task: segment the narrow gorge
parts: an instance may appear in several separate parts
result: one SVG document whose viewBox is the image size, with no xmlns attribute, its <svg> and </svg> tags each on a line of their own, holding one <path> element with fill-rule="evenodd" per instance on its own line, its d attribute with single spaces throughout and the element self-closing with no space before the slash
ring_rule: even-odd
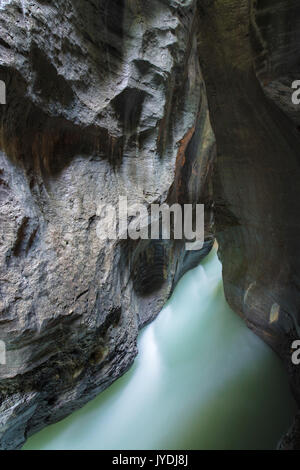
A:
<svg viewBox="0 0 300 470">
<path fill-rule="evenodd" d="M 5 104 L 0 104 L 0 280 L 0 339 L 6 347 L 5 363 L 0 365 L 0 450 L 20 449 L 31 435 L 75 412 L 108 388 L 131 367 L 137 354 L 137 337 L 142 328 L 154 321 L 184 275 L 207 257 L 216 241 L 222 268 L 225 297 L 231 309 L 281 357 L 295 402 L 300 405 L 300 368 L 291 361 L 293 341 L 300 339 L 299 310 L 299 191 L 300 105 L 292 103 L 292 83 L 300 79 L 300 3 L 294 0 L 40 0 L 0 0 L 0 79 L 6 86 Z M 102 223 L 99 205 L 118 206 L 119 196 L 126 196 L 129 204 L 141 204 L 148 208 L 154 204 L 204 204 L 204 242 L 201 250 L 186 250 L 186 239 L 101 239 L 97 234 Z M 278 444 L 281 449 L 300 449 L 300 421 L 298 412 Z"/>
</svg>

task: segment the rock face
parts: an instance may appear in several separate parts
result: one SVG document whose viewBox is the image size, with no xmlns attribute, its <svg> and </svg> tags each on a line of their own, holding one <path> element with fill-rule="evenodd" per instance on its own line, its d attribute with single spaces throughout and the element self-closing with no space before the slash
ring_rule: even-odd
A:
<svg viewBox="0 0 300 470">
<path fill-rule="evenodd" d="M 210 125 L 205 91 L 200 69 L 196 30 L 196 5 L 195 1 L 81 0 L 28 1 L 6 0 L 0 2 L 0 77 L 7 87 L 7 105 L 1 105 L 0 160 L 1 243 L 0 248 L 0 309 L 1 339 L 6 345 L 6 365 L 0 366 L 0 448 L 5 449 L 19 448 L 28 436 L 45 426 L 62 418 L 92 398 L 128 369 L 135 357 L 138 330 L 157 315 L 181 275 L 198 261 L 211 247 L 211 188 L 209 180 L 215 149 L 215 139 Z M 100 204 L 118 205 L 119 196 L 128 196 L 128 203 L 203 202 L 206 206 L 206 243 L 200 252 L 186 252 L 184 242 L 157 240 L 101 240 L 96 234 L 102 222 L 98 208 Z"/>
<path fill-rule="evenodd" d="M 300 78 L 300 3 L 293 0 L 258 0 L 252 2 L 248 0 L 199 0 L 198 5 L 200 22 L 198 40 L 203 75 L 206 83 L 211 120 L 217 143 L 217 155 L 214 178 L 214 195 L 217 239 L 219 243 L 226 297 L 232 308 L 245 318 L 248 324 L 282 356 L 289 371 L 292 387 L 296 400 L 300 403 L 299 369 L 291 363 L 292 341 L 300 338 L 299 317 L 300 298 L 299 291 L 299 233 L 300 188 L 298 183 L 300 175 L 299 158 L 300 139 L 299 126 L 299 108 L 293 107 L 291 100 L 293 79 Z M 281 444 L 295 440 L 290 446 L 299 446 L 299 423 L 296 418 L 291 439 L 283 440 Z"/>
<path fill-rule="evenodd" d="M 181 275 L 209 251 L 212 241 L 212 204 L 215 212 L 214 230 L 219 243 L 226 297 L 231 306 L 282 356 L 288 369 L 295 397 L 300 404 L 299 370 L 291 364 L 291 342 L 300 337 L 299 318 L 299 163 L 300 125 L 298 108 L 291 104 L 291 81 L 299 78 L 300 9 L 298 0 L 102 0 L 29 1 L 2 0 L 0 4 L 0 77 L 7 85 L 7 105 L 1 105 L 0 160 L 0 193 L 1 215 L 0 276 L 1 336 L 7 347 L 7 364 L 0 366 L 0 447 L 4 449 L 19 448 L 28 436 L 45 426 L 62 418 L 92 398 L 128 369 L 136 354 L 136 340 L 139 329 L 156 316 Z M 186 252 L 184 242 L 159 240 L 102 240 L 96 235 L 104 223 L 98 210 L 100 204 L 117 205 L 119 196 L 128 196 L 128 203 L 206 203 L 206 243 L 200 252 Z M 281 448 L 299 447 L 299 416 L 281 444 Z M 214 132 L 217 140 L 216 160 Z"/>
</svg>

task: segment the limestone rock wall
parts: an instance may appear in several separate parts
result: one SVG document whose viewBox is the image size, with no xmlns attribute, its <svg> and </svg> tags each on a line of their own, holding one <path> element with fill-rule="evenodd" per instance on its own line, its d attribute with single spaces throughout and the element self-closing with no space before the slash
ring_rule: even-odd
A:
<svg viewBox="0 0 300 470">
<path fill-rule="evenodd" d="M 226 297 L 233 309 L 246 319 L 248 325 L 275 349 L 285 361 L 295 397 L 300 404 L 299 369 L 291 363 L 291 346 L 294 339 L 298 339 L 300 334 L 299 255 L 299 222 L 300 198 L 299 179 L 300 175 L 299 154 L 300 143 L 299 122 L 299 110 L 291 104 L 292 88 L 292 77 L 296 77 L 300 61 L 299 35 L 300 3 L 292 0 L 273 1 L 263 0 L 199 0 L 198 7 L 200 24 L 198 38 L 202 69 L 207 91 L 211 120 L 217 143 L 217 156 L 214 175 L 214 195 L 216 232 L 223 269 L 224 285 Z"/>
<path fill-rule="evenodd" d="M 128 369 L 137 353 L 136 341 L 139 328 L 155 317 L 170 294 L 177 279 L 209 250 L 211 245 L 211 189 L 207 182 L 215 152 L 215 143 L 209 120 L 205 91 L 200 69 L 196 34 L 196 5 L 194 1 L 134 0 L 95 0 L 37 1 L 4 0 L 0 2 L 0 77 L 7 85 L 7 104 L 0 107 L 0 203 L 1 207 L 0 240 L 0 338 L 7 344 L 7 366 L 0 366 L 0 448 L 19 448 L 28 436 L 46 425 L 62 418 L 92 398 Z M 205 202 L 207 209 L 207 241 L 202 252 L 185 252 L 184 243 L 169 241 L 102 241 L 95 232 L 101 221 L 97 212 L 99 204 L 118 204 L 119 195 L 128 197 L 128 203 Z"/>
<path fill-rule="evenodd" d="M 1 0 L 0 5 L 0 77 L 7 85 L 7 104 L 0 107 L 0 203 L 1 207 L 0 242 L 0 339 L 8 344 L 8 365 L 0 367 L 0 448 L 18 448 L 31 433 L 65 416 L 92 398 L 128 369 L 136 354 L 136 340 L 139 328 L 155 317 L 181 275 L 210 250 L 214 231 L 219 244 L 226 298 L 233 309 L 280 354 L 286 364 L 295 398 L 300 402 L 299 370 L 291 364 L 291 342 L 300 337 L 299 256 L 299 110 L 291 104 L 290 82 L 299 77 L 300 8 L 298 0 L 94 0 L 38 1 Z M 130 203 L 203 202 L 206 206 L 206 244 L 201 252 L 186 252 L 183 243 L 169 241 L 102 241 L 95 232 L 101 221 L 96 208 L 103 203 L 117 204 L 120 195 L 127 196 Z M 299 416 L 281 444 L 283 448 L 299 446 Z M 216 223 L 212 231 L 212 206 Z"/>
</svg>

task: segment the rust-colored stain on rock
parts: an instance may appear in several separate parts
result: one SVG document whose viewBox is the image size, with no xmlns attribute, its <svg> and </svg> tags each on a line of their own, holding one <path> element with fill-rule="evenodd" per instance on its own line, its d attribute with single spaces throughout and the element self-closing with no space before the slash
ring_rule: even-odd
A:
<svg viewBox="0 0 300 470">
<path fill-rule="evenodd" d="M 180 143 L 176 159 L 175 172 L 175 185 L 176 199 L 179 203 L 184 195 L 185 191 L 185 181 L 183 177 L 183 169 L 186 163 L 186 150 L 193 136 L 195 131 L 194 125 L 185 135 L 180 141 Z"/>
</svg>

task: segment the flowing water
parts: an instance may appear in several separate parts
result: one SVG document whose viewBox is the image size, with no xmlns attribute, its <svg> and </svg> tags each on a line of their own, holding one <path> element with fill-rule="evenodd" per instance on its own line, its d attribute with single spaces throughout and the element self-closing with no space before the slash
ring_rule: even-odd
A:
<svg viewBox="0 0 300 470">
<path fill-rule="evenodd" d="M 58 424 L 50 426 L 29 439 L 24 449 L 213 449 L 274 449 L 282 433 L 288 428 L 295 410 L 295 405 L 288 388 L 286 375 L 278 358 L 267 346 L 246 327 L 244 323 L 227 305 L 224 298 L 220 263 L 213 251 L 201 265 L 185 275 L 178 285 L 173 295 L 156 320 L 142 331 L 139 338 L 139 354 L 132 368 L 97 398 Z"/>
</svg>

